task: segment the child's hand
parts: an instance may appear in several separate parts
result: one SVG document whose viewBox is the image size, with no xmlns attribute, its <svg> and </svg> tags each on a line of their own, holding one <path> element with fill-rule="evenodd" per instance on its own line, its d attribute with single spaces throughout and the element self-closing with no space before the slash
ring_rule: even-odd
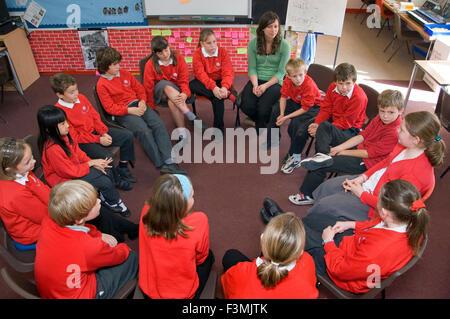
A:
<svg viewBox="0 0 450 319">
<path fill-rule="evenodd" d="M 319 125 L 316 123 L 311 123 L 308 128 L 308 133 L 313 137 L 315 137 L 316 132 Z"/>
<path fill-rule="evenodd" d="M 130 114 L 135 115 L 140 117 L 141 116 L 144 114 L 145 110 L 143 110 L 138 107 L 129 107 L 128 110 L 128 114 Z"/>
<path fill-rule="evenodd" d="M 226 99 L 228 96 L 228 89 L 225 87 L 221 87 L 220 90 L 220 95 L 222 99 Z"/>
<path fill-rule="evenodd" d="M 359 198 L 360 198 L 363 191 L 362 184 L 361 182 L 360 184 L 358 178 L 351 180 L 346 179 L 343 183 L 342 185 L 347 193 L 347 191 L 349 191 Z"/>
<path fill-rule="evenodd" d="M 110 146 L 112 143 L 112 138 L 109 134 L 105 133 L 100 136 L 100 144 L 103 146 Z"/>
<path fill-rule="evenodd" d="M 174 103 L 179 107 L 182 107 L 184 105 L 187 98 L 187 95 L 184 93 L 183 92 L 179 93 L 174 99 Z"/>
<path fill-rule="evenodd" d="M 107 174 L 105 169 L 107 168 L 111 168 L 112 166 L 109 164 L 114 160 L 111 158 L 108 158 L 104 159 L 94 159 L 90 161 L 89 162 L 89 166 L 92 166 L 104 173 L 105 175 Z"/>
<path fill-rule="evenodd" d="M 330 151 L 329 155 L 331 156 L 335 156 L 340 154 L 338 153 L 342 151 L 340 148 L 336 147 L 332 147 L 330 150 Z"/>
<path fill-rule="evenodd" d="M 338 221 L 332 228 L 335 233 L 341 233 L 349 229 L 354 229 L 355 227 L 355 222 L 351 221 Z"/>
<path fill-rule="evenodd" d="M 221 91 L 219 87 L 216 86 L 212 91 L 214 96 L 218 99 L 222 99 Z"/>
<path fill-rule="evenodd" d="M 334 237 L 336 232 L 335 232 L 331 226 L 329 226 L 323 230 L 322 236 L 322 240 L 333 240 Z"/>
<path fill-rule="evenodd" d="M 287 119 L 287 118 L 283 116 L 279 116 L 277 119 L 276 124 L 278 126 L 282 126 L 283 124 Z"/>
<path fill-rule="evenodd" d="M 102 241 L 103 241 L 109 245 L 111 247 L 115 247 L 118 243 L 116 238 L 111 235 L 103 233 L 102 234 Z"/>
</svg>

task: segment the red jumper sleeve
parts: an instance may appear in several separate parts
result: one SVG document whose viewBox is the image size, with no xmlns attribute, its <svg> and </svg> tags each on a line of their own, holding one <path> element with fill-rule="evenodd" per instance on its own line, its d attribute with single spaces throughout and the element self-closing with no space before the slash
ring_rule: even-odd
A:
<svg viewBox="0 0 450 319">
<path fill-rule="evenodd" d="M 107 87 L 105 86 L 103 82 L 108 80 L 100 78 L 97 84 L 97 93 L 104 109 L 111 115 L 116 115 L 120 116 L 128 114 L 128 108 L 126 105 L 122 105 L 115 102 L 112 98 L 109 92 Z"/>
<path fill-rule="evenodd" d="M 144 72 L 143 83 L 144 88 L 145 88 L 147 100 L 146 101 L 147 105 L 153 109 L 157 108 L 156 107 L 154 103 L 154 93 L 153 95 L 154 88 L 156 81 L 155 74 L 156 72 L 152 63 L 152 59 L 149 59 L 145 66 Z"/>
</svg>

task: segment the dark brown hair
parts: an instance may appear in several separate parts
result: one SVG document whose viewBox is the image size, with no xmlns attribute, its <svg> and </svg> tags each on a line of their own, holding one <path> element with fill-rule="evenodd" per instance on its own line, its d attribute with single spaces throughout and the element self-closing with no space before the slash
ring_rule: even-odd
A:
<svg viewBox="0 0 450 319">
<path fill-rule="evenodd" d="M 408 243 L 414 254 L 417 254 L 422 240 L 426 235 L 429 222 L 429 216 L 427 211 L 424 207 L 413 211 L 411 209 L 414 201 L 419 200 L 421 197 L 420 193 L 412 183 L 404 180 L 393 180 L 383 185 L 379 194 L 379 206 L 393 213 L 394 217 L 397 221 L 402 222 L 407 224 L 407 229 Z"/>
<path fill-rule="evenodd" d="M 151 54 L 150 56 L 152 60 L 153 65 L 158 74 L 162 74 L 162 72 L 158 63 L 159 59 L 156 53 L 162 52 L 164 50 L 169 46 L 168 40 L 165 37 L 161 36 L 155 36 L 151 41 Z M 173 65 L 175 66 L 177 65 L 177 61 L 175 56 L 175 52 L 171 49 L 171 58 L 173 61 Z"/>
<path fill-rule="evenodd" d="M 115 63 L 121 62 L 122 58 L 121 54 L 115 49 L 111 47 L 106 47 L 104 48 L 100 48 L 96 53 L 96 59 L 98 72 L 101 74 L 105 74 L 108 70 L 111 65 Z"/>
<path fill-rule="evenodd" d="M 258 26 L 256 31 L 257 39 L 257 55 L 266 55 L 266 41 L 263 30 L 269 25 L 277 21 L 280 28 L 280 21 L 280 20 L 277 14 L 272 11 L 268 11 L 263 14 L 260 18 Z M 275 54 L 279 49 L 282 40 L 281 36 L 281 32 L 279 27 L 278 33 L 273 40 L 271 48 L 270 54 Z"/>
<path fill-rule="evenodd" d="M 357 73 L 356 69 L 352 64 L 346 63 L 341 63 L 335 68 L 334 73 L 334 80 L 335 82 L 340 81 L 345 81 L 348 79 L 352 79 L 353 82 L 356 82 L 357 78 Z"/>
</svg>

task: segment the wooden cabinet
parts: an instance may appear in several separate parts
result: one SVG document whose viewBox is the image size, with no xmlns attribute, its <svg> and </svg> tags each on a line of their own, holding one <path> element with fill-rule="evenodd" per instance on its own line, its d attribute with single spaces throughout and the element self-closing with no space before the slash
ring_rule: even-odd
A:
<svg viewBox="0 0 450 319">
<path fill-rule="evenodd" d="M 27 37 L 23 28 L 16 28 L 16 29 L 6 34 L 0 36 L 0 41 L 3 42 L 3 45 L 7 50 L 21 86 L 22 90 L 26 89 L 40 77 L 36 63 Z"/>
</svg>

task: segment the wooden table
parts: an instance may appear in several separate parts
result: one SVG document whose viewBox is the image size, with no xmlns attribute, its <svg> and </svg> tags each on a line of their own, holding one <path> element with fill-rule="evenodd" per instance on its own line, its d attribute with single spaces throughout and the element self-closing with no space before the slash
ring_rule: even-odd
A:
<svg viewBox="0 0 450 319">
<path fill-rule="evenodd" d="M 424 30 L 424 26 L 420 24 L 410 17 L 407 12 L 399 12 L 398 8 L 400 8 L 400 1 L 392 0 L 391 2 L 383 1 L 384 8 L 385 7 L 396 15 L 397 15 L 402 19 L 411 30 L 417 31 L 426 42 L 430 42 L 430 45 L 428 49 L 427 54 L 425 59 L 428 60 L 432 51 L 435 42 L 438 36 L 433 36 L 429 34 Z M 396 2 L 398 5 L 396 8 L 392 3 Z"/>
<path fill-rule="evenodd" d="M 450 61 L 442 60 L 414 60 L 414 66 L 405 99 L 405 111 L 407 105 L 412 87 L 414 83 L 417 71 L 419 69 L 426 73 L 435 81 L 441 86 L 441 90 L 440 94 L 442 94 L 442 87 L 446 87 L 450 85 Z"/>
</svg>

